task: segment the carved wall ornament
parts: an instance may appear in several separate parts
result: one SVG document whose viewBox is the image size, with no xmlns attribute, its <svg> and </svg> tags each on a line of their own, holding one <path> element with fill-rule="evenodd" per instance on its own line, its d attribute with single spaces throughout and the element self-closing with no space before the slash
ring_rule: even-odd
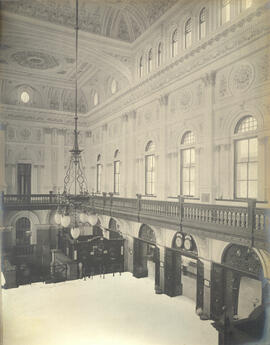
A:
<svg viewBox="0 0 270 345">
<path fill-rule="evenodd" d="M 170 94 L 167 94 L 160 96 L 159 100 L 160 106 L 166 106 L 168 105 L 169 95 Z"/>
<path fill-rule="evenodd" d="M 253 68 L 250 64 L 246 63 L 237 66 L 234 68 L 230 76 L 230 83 L 232 91 L 245 91 L 251 84 L 254 78 L 254 72 Z"/>
<path fill-rule="evenodd" d="M 220 79 L 219 81 L 219 85 L 218 92 L 220 97 L 223 97 L 227 95 L 227 79 L 225 75 L 223 74 Z"/>
<path fill-rule="evenodd" d="M 233 268 L 239 269 L 248 273 L 252 273 L 258 277 L 261 277 L 260 276 L 262 272 L 262 268 L 260 260 L 256 253 L 250 248 L 244 246 L 238 245 L 230 245 L 232 246 L 228 247 L 223 258 L 223 262 L 232 267 Z"/>
<path fill-rule="evenodd" d="M 8 126 L 7 132 L 7 136 L 8 140 L 14 140 L 15 138 L 15 131 L 14 127 Z"/>
<path fill-rule="evenodd" d="M 260 60 L 258 64 L 259 76 L 260 81 L 263 82 L 268 80 L 269 78 L 270 73 L 269 64 L 269 56 L 268 54 L 264 54 Z"/>
<path fill-rule="evenodd" d="M 29 140 L 29 139 L 31 136 L 31 130 L 28 128 L 22 128 L 19 132 L 19 137 L 24 140 Z"/>
<path fill-rule="evenodd" d="M 179 96 L 179 105 L 182 110 L 185 111 L 189 110 L 192 104 L 192 95 L 191 91 L 187 90 L 185 90 L 181 92 Z"/>
<path fill-rule="evenodd" d="M 24 67 L 27 67 L 33 69 L 39 69 L 44 70 L 49 69 L 55 67 L 59 65 L 59 63 L 55 57 L 51 55 L 40 52 L 34 51 L 20 51 L 11 55 L 11 59 L 20 65 Z"/>
</svg>

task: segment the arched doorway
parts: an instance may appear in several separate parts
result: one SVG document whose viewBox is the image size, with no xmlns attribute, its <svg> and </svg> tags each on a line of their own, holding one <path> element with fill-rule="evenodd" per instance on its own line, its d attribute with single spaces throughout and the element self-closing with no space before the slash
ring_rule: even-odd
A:
<svg viewBox="0 0 270 345">
<path fill-rule="evenodd" d="M 122 239 L 122 237 L 119 231 L 119 226 L 116 221 L 115 219 L 111 218 L 109 222 L 109 238 L 110 240 L 115 239 Z"/>
<path fill-rule="evenodd" d="M 16 222 L 16 245 L 30 245 L 31 226 L 30 220 L 26 217 L 20 217 Z"/>
<path fill-rule="evenodd" d="M 147 224 L 143 224 L 139 231 L 139 238 L 134 238 L 134 246 L 133 269 L 133 275 L 138 278 L 147 277 L 149 276 L 155 278 L 156 285 L 159 285 L 159 250 L 156 246 L 156 237 L 154 232 Z"/>
<path fill-rule="evenodd" d="M 196 301 L 196 282 L 198 270 L 197 265 L 198 260 L 197 259 L 198 256 L 196 243 L 191 235 L 181 232 L 177 232 L 173 238 L 171 248 L 166 248 L 165 253 L 165 293 L 172 297 L 180 295 L 184 295 Z"/>
<path fill-rule="evenodd" d="M 248 341 L 258 340 L 262 335 L 264 324 L 265 314 L 263 304 L 262 271 L 262 266 L 259 258 L 253 249 L 242 245 L 231 244 L 225 250 L 223 254 L 221 264 L 213 264 L 211 282 L 211 318 L 222 323 L 226 319 L 226 324 L 230 324 L 230 341 L 236 341 L 244 331 Z M 223 334 L 228 337 L 224 332 L 223 330 Z"/>
</svg>

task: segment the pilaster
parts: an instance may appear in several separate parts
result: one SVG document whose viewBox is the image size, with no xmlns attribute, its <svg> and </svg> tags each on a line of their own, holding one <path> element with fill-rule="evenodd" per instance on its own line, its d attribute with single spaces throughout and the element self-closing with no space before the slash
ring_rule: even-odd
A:
<svg viewBox="0 0 270 345">
<path fill-rule="evenodd" d="M 6 166 L 5 161 L 5 144 L 6 130 L 7 124 L 5 123 L 0 123 L 0 163 L 1 161 L 0 168 L 0 192 L 4 191 L 5 193 L 6 191 L 6 187 L 7 187 L 6 183 L 5 170 Z"/>
<path fill-rule="evenodd" d="M 166 163 L 166 151 L 167 147 L 166 128 L 166 122 L 168 111 L 168 100 L 169 96 L 170 95 L 166 94 L 159 98 L 160 112 L 160 140 L 159 159 L 158 170 L 159 174 L 158 179 L 158 197 L 161 199 L 166 199 L 168 195 L 168 191 L 166 187 L 167 176 L 167 171 L 168 171 Z"/>
<path fill-rule="evenodd" d="M 45 147 L 44 158 L 45 164 L 44 168 L 43 181 L 44 191 L 48 192 L 53 189 L 52 182 L 52 154 L 51 141 L 52 129 L 50 128 L 44 128 L 44 137 Z"/>
<path fill-rule="evenodd" d="M 204 158 L 204 163 L 201 169 L 201 191 L 205 196 L 210 202 L 214 202 L 215 198 L 214 175 L 214 147 L 213 143 L 214 121 L 214 111 L 215 95 L 215 91 L 216 71 L 211 71 L 213 72 L 208 73 L 203 77 L 203 81 L 205 85 L 206 103 L 204 118 L 204 131 L 203 135 L 204 139 L 204 148 L 203 152 Z"/>
</svg>

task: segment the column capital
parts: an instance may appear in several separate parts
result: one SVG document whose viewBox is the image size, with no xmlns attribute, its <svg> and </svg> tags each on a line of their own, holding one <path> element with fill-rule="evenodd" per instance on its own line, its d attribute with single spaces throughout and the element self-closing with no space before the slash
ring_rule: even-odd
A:
<svg viewBox="0 0 270 345">
<path fill-rule="evenodd" d="M 87 138 L 91 138 L 92 136 L 92 131 L 88 130 L 90 131 L 86 131 L 85 134 Z"/>
<path fill-rule="evenodd" d="M 63 128 L 59 128 L 55 131 L 57 131 L 57 135 L 65 135 L 66 131 L 67 130 Z"/>
<path fill-rule="evenodd" d="M 206 87 L 209 86 L 215 86 L 216 78 L 216 71 L 212 71 L 210 72 L 205 74 L 202 78 L 202 80 L 204 84 Z"/>
<path fill-rule="evenodd" d="M 43 130 L 44 130 L 44 134 L 51 134 L 53 129 L 52 127 L 44 127 Z"/>
<path fill-rule="evenodd" d="M 161 95 L 159 99 L 160 106 L 167 106 L 168 104 L 169 94 L 163 94 L 165 95 Z"/>
</svg>

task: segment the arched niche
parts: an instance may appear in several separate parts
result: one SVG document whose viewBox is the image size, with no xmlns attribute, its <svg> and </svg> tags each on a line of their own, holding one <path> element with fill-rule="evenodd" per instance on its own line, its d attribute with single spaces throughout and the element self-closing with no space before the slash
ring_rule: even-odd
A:
<svg viewBox="0 0 270 345">
<path fill-rule="evenodd" d="M 149 226 L 145 224 L 144 224 L 140 227 L 139 234 L 139 238 L 147 242 L 154 243 L 152 244 L 156 244 L 156 236 L 154 230 Z"/>
<path fill-rule="evenodd" d="M 120 227 L 116 220 L 113 218 L 111 218 L 109 222 L 109 231 L 110 229 L 109 235 L 109 239 L 122 239 L 122 236 L 120 232 Z"/>
</svg>

